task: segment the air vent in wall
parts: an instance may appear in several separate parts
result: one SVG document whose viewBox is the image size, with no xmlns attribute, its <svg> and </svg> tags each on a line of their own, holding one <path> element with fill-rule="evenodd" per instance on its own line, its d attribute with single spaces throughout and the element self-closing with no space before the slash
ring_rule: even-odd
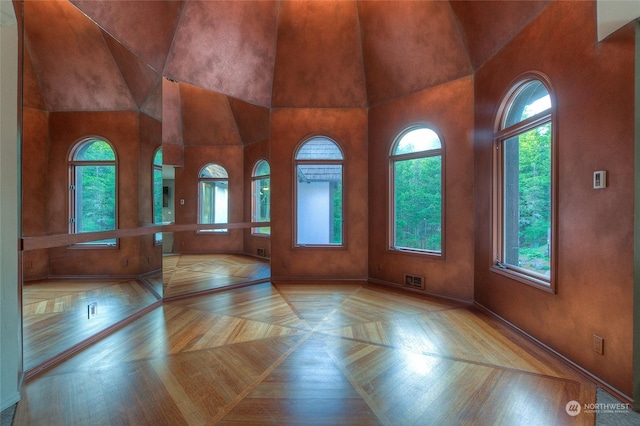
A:
<svg viewBox="0 0 640 426">
<path fill-rule="evenodd" d="M 404 279 L 405 286 L 414 288 L 423 289 L 424 289 L 424 278 L 420 276 L 416 276 L 407 274 L 405 274 L 405 281 Z"/>
<path fill-rule="evenodd" d="M 265 257 L 266 253 L 265 254 L 265 249 L 263 248 L 257 248 L 257 256 L 264 257 Z"/>
</svg>

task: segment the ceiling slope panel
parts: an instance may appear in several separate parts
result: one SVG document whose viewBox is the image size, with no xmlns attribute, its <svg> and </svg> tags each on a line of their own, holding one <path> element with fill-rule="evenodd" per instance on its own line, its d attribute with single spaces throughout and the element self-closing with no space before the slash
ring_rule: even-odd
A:
<svg viewBox="0 0 640 426">
<path fill-rule="evenodd" d="M 120 70 L 138 106 L 141 107 L 153 91 L 156 86 L 158 86 L 161 80 L 161 76 L 143 61 L 107 33 L 103 31 L 103 35 L 108 47 Z"/>
<path fill-rule="evenodd" d="M 229 98 L 229 103 L 235 119 L 243 144 L 247 145 L 252 143 L 264 141 L 269 139 L 270 119 L 270 110 L 265 107 L 256 106 L 234 98 Z"/>
<path fill-rule="evenodd" d="M 184 2 L 183 1 L 161 0 L 126 1 L 114 0 L 97 1 L 93 0 L 70 0 L 74 4 L 101 27 L 137 55 L 158 72 L 162 71 L 168 55 Z"/>
<path fill-rule="evenodd" d="M 275 58 L 277 17 L 277 3 L 273 1 L 188 1 L 185 5 L 166 64 L 164 75 L 171 78 L 263 106 L 271 106 L 271 91 Z"/>
<path fill-rule="evenodd" d="M 471 67 L 464 43 L 454 16 L 448 2 L 440 1 L 359 1 L 359 7 L 363 41 L 363 50 L 369 103 L 374 104 L 412 93 L 471 74 Z"/>
<path fill-rule="evenodd" d="M 162 80 L 159 80 L 157 84 L 154 89 L 146 100 L 144 104 L 140 106 L 140 111 L 154 118 L 159 121 L 162 121 L 162 115 L 163 95 L 162 86 L 163 88 Z"/>
<path fill-rule="evenodd" d="M 273 87 L 273 107 L 366 107 L 367 103 L 365 78 L 363 64 L 356 1 L 313 2 L 283 1 L 280 8 L 277 51 Z"/>
<path fill-rule="evenodd" d="M 227 96 L 184 83 L 180 83 L 180 93 L 182 116 L 182 129 L 184 140 L 184 145 L 242 145 L 242 143 Z"/>
<path fill-rule="evenodd" d="M 47 109 L 33 66 L 29 49 L 24 49 L 23 81 L 23 106 L 37 109 L 46 110 Z"/>
<path fill-rule="evenodd" d="M 452 1 L 451 6 L 462 26 L 473 67 L 475 71 L 498 51 L 512 38 L 517 34 L 550 3 L 550 0 L 534 1 L 515 1 L 511 0 L 501 1 L 492 0 L 486 1 L 473 0 L 471 1 Z"/>
<path fill-rule="evenodd" d="M 26 38 L 32 57 L 33 65 L 46 103 L 51 111 L 112 110 L 137 110 L 136 105 L 126 84 L 97 26 L 71 4 L 66 1 L 26 1 L 24 5 Z"/>
</svg>

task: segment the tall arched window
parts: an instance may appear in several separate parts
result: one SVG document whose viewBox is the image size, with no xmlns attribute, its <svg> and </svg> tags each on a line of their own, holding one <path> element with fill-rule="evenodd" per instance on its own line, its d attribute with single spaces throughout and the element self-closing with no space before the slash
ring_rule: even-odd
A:
<svg viewBox="0 0 640 426">
<path fill-rule="evenodd" d="M 326 137 L 314 137 L 304 142 L 297 151 L 295 157 L 296 189 L 296 245 L 300 246 L 313 245 L 343 245 L 343 154 L 337 143 Z"/>
<path fill-rule="evenodd" d="M 199 173 L 199 197 L 198 224 L 219 224 L 228 223 L 229 197 L 229 187 L 228 174 L 225 168 L 217 164 L 211 163 L 204 166 Z M 202 230 L 199 232 L 227 232 L 227 229 L 209 229 L 207 230 Z"/>
<path fill-rule="evenodd" d="M 163 223 L 162 207 L 163 209 L 163 185 L 162 162 L 162 148 L 159 148 L 156 152 L 153 159 L 153 223 L 158 224 Z"/>
<path fill-rule="evenodd" d="M 554 105 L 548 83 L 537 74 L 523 78 L 513 86 L 503 101 L 496 127 L 496 172 L 494 217 L 496 232 L 494 244 L 495 250 L 495 270 L 530 284 L 553 290 L 553 248 L 555 229 L 553 222 L 554 212 L 554 146 L 553 139 Z"/>
<path fill-rule="evenodd" d="M 116 190 L 117 186 L 116 157 L 115 152 L 110 143 L 101 139 L 91 138 L 78 142 L 71 151 L 69 160 L 70 176 L 69 188 L 70 192 L 69 233 L 80 233 L 113 230 L 117 229 L 117 213 Z M 116 245 L 116 239 L 110 239 L 89 243 L 95 245 Z"/>
<path fill-rule="evenodd" d="M 153 224 L 161 224 L 163 221 L 163 184 L 162 161 L 162 148 L 160 147 L 156 152 L 153 159 L 153 174 L 152 179 L 153 203 L 152 207 L 153 217 Z M 155 243 L 162 243 L 162 232 L 155 233 Z"/>
<path fill-rule="evenodd" d="M 269 163 L 265 160 L 259 160 L 254 167 L 252 175 L 252 222 L 270 222 L 270 168 Z M 252 228 L 252 233 L 260 235 L 270 235 L 270 226 L 264 227 L 256 227 Z"/>
<path fill-rule="evenodd" d="M 414 251 L 441 255 L 443 242 L 443 228 L 442 189 L 443 185 L 442 146 L 440 138 L 436 132 L 426 127 L 412 127 L 399 135 L 392 147 L 390 155 L 390 163 L 391 231 L 390 241 L 391 249 Z"/>
</svg>

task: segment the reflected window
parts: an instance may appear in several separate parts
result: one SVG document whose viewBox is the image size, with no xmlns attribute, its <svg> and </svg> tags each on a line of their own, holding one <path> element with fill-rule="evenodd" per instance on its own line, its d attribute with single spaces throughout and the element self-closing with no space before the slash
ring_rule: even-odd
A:
<svg viewBox="0 0 640 426">
<path fill-rule="evenodd" d="M 211 163 L 203 167 L 199 173 L 199 187 L 198 200 L 199 204 L 198 219 L 198 224 L 221 224 L 228 223 L 229 199 L 228 189 L 229 185 L 228 174 L 225 168 L 217 164 Z M 201 230 L 198 232 L 227 232 L 229 229 L 208 229 L 206 230 Z"/>
<path fill-rule="evenodd" d="M 69 189 L 70 193 L 69 233 L 80 233 L 115 230 L 117 226 L 117 204 L 116 199 L 117 177 L 117 166 L 115 150 L 106 140 L 92 138 L 81 141 L 73 147 L 69 158 L 70 178 Z M 88 243 L 82 245 L 93 245 L 114 246 L 116 242 L 115 238 Z"/>
<path fill-rule="evenodd" d="M 502 113 L 496 135 L 496 184 L 495 219 L 497 231 L 495 245 L 496 269 L 525 282 L 549 288 L 552 284 L 552 245 L 554 237 L 552 192 L 553 184 L 553 106 L 549 88 L 539 78 L 527 77 L 514 86 L 503 102 Z"/>
<path fill-rule="evenodd" d="M 327 137 L 315 137 L 303 143 L 298 150 L 295 156 L 296 190 L 296 245 L 301 246 L 313 245 L 338 246 L 343 245 L 343 154 L 337 143 Z"/>
<path fill-rule="evenodd" d="M 252 222 L 270 222 L 270 168 L 269 163 L 265 160 L 260 160 L 255 164 L 252 176 Z M 270 235 L 270 226 L 263 227 L 252 227 L 252 233 L 258 235 Z"/>
<path fill-rule="evenodd" d="M 391 205 L 391 248 L 397 250 L 408 250 L 441 255 L 442 251 L 443 218 L 442 186 L 442 143 L 436 131 L 426 127 L 414 127 L 403 132 L 397 139 L 392 148 L 390 159 L 391 185 L 390 189 Z"/>
<path fill-rule="evenodd" d="M 153 224 L 161 224 L 163 221 L 163 184 L 162 161 L 162 148 L 159 148 L 156 152 L 153 159 L 153 188 L 152 186 L 153 194 L 153 204 L 152 208 L 153 212 Z M 155 234 L 155 243 L 162 243 L 162 233 L 160 232 Z"/>
</svg>

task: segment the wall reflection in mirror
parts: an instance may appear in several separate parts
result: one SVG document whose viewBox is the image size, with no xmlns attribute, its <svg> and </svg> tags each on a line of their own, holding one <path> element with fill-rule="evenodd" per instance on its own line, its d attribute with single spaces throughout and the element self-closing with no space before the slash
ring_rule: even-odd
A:
<svg viewBox="0 0 640 426">
<path fill-rule="evenodd" d="M 167 299 L 204 292 L 227 287 L 267 281 L 270 277 L 270 264 L 267 258 L 240 253 L 217 253 L 183 252 L 175 251 L 163 255 L 163 296 Z M 194 235 L 196 231 L 181 231 L 164 235 L 180 244 L 184 240 L 190 240 Z"/>
<path fill-rule="evenodd" d="M 24 2 L 22 165 L 23 309 L 24 370 L 28 373 L 57 359 L 61 354 L 85 344 L 163 299 L 270 279 L 270 253 L 268 192 L 269 108 L 252 105 L 216 92 L 168 79 L 80 11 L 74 3 L 62 1 Z M 228 229 L 223 232 L 199 232 L 203 208 L 198 186 L 199 172 L 208 163 L 220 164 L 228 173 Z M 262 198 L 256 197 L 252 188 L 257 181 Z M 86 237 L 94 232 L 106 232 L 105 237 Z M 260 173 L 254 176 L 258 163 Z"/>
<path fill-rule="evenodd" d="M 29 370 L 96 335 L 158 301 L 162 291 L 162 277 L 160 271 L 160 248 L 154 246 L 152 234 L 139 237 L 120 238 L 119 245 L 140 247 L 141 251 L 152 247 L 153 254 L 131 257 L 112 248 L 94 249 L 84 247 L 66 246 L 36 251 L 39 258 L 46 254 L 49 273 L 47 277 L 36 279 L 25 279 L 23 286 L 23 352 L 25 369 Z M 99 255 L 104 261 L 87 261 L 84 256 L 91 251 L 103 251 Z M 25 262 L 28 266 L 36 252 L 25 252 Z M 122 271 L 119 275 L 113 271 Z M 97 241 L 91 243 L 101 244 Z"/>
</svg>

